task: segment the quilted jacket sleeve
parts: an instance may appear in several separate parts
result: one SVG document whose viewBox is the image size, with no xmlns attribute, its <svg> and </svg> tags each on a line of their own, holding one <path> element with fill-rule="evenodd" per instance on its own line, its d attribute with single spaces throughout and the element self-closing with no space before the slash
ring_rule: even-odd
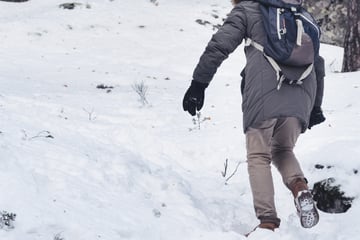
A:
<svg viewBox="0 0 360 240">
<path fill-rule="evenodd" d="M 314 106 L 319 107 L 321 107 L 322 103 L 324 88 L 325 67 L 325 62 L 324 60 L 320 55 L 315 62 L 314 66 L 315 68 L 316 78 L 317 86 L 316 93 L 315 102 Z"/>
<path fill-rule="evenodd" d="M 243 7 L 238 4 L 232 10 L 222 26 L 220 28 L 212 37 L 200 59 L 194 71 L 193 76 L 193 80 L 204 83 L 209 83 L 212 79 L 218 68 L 221 64 L 241 43 L 245 36 L 246 30 L 246 15 Z"/>
</svg>

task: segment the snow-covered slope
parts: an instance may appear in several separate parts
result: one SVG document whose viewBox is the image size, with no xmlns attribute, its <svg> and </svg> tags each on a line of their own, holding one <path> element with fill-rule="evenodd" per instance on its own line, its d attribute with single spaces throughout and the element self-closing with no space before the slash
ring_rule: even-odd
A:
<svg viewBox="0 0 360 240">
<path fill-rule="evenodd" d="M 258 223 L 254 215 L 246 167 L 246 158 L 242 121 L 239 73 L 245 62 L 241 46 L 222 66 L 207 91 L 205 107 L 202 111 L 200 127 L 182 110 L 181 101 L 191 79 L 191 73 L 213 32 L 213 26 L 221 23 L 231 9 L 230 1 L 158 0 L 97 0 L 79 1 L 73 10 L 65 10 L 58 7 L 64 0 L 32 0 L 25 3 L 0 3 L 0 150 L 0 209 L 17 213 L 14 230 L 0 230 L 0 240 L 35 240 L 62 238 L 66 240 L 97 239 L 115 240 L 120 239 L 148 240 L 171 239 L 240 239 Z M 360 73 L 338 73 L 342 60 L 342 49 L 331 46 L 323 45 L 320 53 L 326 58 L 326 89 L 323 109 L 328 120 L 300 137 L 296 151 L 310 184 L 329 177 L 335 177 L 348 195 L 357 197 L 360 192 L 358 187 L 360 163 L 359 105 Z M 360 207 L 356 198 L 351 209 L 345 214 L 321 214 L 321 221 L 314 229 L 301 229 L 290 194 L 274 170 L 277 206 L 282 223 L 279 233 L 282 239 L 355 239 L 360 233 L 357 226 Z M 146 97 L 148 104 L 143 106 L 133 88 L 134 84 L 142 84 L 149 88 Z M 333 167 L 320 170 L 313 167 L 317 163 Z M 228 164 L 226 177 L 222 175 L 226 160 Z"/>
</svg>

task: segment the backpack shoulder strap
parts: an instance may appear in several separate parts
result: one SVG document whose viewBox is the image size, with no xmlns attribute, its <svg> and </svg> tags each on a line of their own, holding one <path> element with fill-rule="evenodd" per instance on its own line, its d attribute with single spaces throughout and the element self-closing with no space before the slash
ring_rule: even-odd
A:
<svg viewBox="0 0 360 240">
<path fill-rule="evenodd" d="M 275 71 L 276 75 L 276 80 L 277 78 L 278 84 L 277 89 L 280 89 L 281 86 L 283 81 L 285 80 L 285 76 L 283 75 L 280 67 L 278 63 L 271 57 L 264 53 L 264 47 L 260 44 L 256 42 L 249 38 L 247 38 L 246 41 L 245 45 L 248 46 L 252 46 L 256 49 L 263 53 L 264 56 L 268 61 Z"/>
<path fill-rule="evenodd" d="M 263 53 L 264 57 L 268 60 L 269 64 L 271 65 L 275 72 L 277 81 L 278 82 L 277 89 L 279 90 L 281 87 L 286 78 L 284 74 L 283 75 L 282 70 L 279 64 L 271 57 L 264 53 L 264 47 L 260 44 L 256 42 L 249 38 L 247 38 L 246 41 L 245 46 L 252 46 L 256 49 Z M 305 70 L 297 80 L 290 81 L 290 84 L 294 83 L 298 84 L 302 84 L 304 79 L 310 75 L 312 71 L 314 65 L 312 62 Z"/>
</svg>

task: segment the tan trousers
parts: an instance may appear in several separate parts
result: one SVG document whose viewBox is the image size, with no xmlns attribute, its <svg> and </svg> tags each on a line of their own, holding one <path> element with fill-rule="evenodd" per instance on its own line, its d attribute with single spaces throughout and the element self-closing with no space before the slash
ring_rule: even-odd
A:
<svg viewBox="0 0 360 240">
<path fill-rule="evenodd" d="M 293 151 L 297 139 L 301 132 L 301 126 L 300 122 L 297 118 L 287 117 L 288 118 L 270 119 L 248 129 L 246 133 L 246 141 L 249 178 L 253 196 L 253 200 L 256 216 L 262 222 L 270 222 L 275 223 L 278 227 L 280 220 L 277 216 L 274 200 L 274 189 L 271 171 L 271 162 L 275 165 L 279 171 L 283 179 L 284 184 L 288 187 L 291 182 L 297 178 L 304 178 L 303 173 Z"/>
</svg>

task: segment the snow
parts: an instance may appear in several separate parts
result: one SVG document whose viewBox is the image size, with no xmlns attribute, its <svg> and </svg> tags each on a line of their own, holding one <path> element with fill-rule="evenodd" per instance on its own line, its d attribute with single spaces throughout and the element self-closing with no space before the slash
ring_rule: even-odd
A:
<svg viewBox="0 0 360 240">
<path fill-rule="evenodd" d="M 151 0 L 79 0 L 74 10 L 66 10 L 58 7 L 64 0 L 33 0 L 23 3 L 0 3 L 0 67 L 0 190 L 0 209 L 16 213 L 15 229 L 0 229 L 0 240 L 40 240 L 61 238 L 65 240 L 100 239 L 110 240 L 121 239 L 146 240 L 173 239 L 246 239 L 243 234 L 253 229 L 258 223 L 254 213 L 247 172 L 245 146 L 242 124 L 240 81 L 239 74 L 246 61 L 241 46 L 224 62 L 207 91 L 199 129 L 193 122 L 193 118 L 182 110 L 181 100 L 190 82 L 192 71 L 214 30 L 210 24 L 204 26 L 196 23 L 196 19 L 206 20 L 215 25 L 221 23 L 231 9 L 230 1 Z M 359 173 L 353 172 L 360 169 L 360 107 L 358 99 L 360 88 L 360 72 L 340 73 L 343 49 L 323 44 L 320 53 L 326 58 L 326 82 L 323 108 L 327 121 L 302 135 L 297 143 L 296 153 L 310 184 L 331 177 L 335 177 L 348 196 L 359 197 Z M 360 232 L 357 226 L 360 207 L 356 197 L 351 209 L 343 214 L 329 214 L 322 212 L 320 223 L 312 229 L 302 229 L 289 192 L 283 185 L 279 174 L 273 170 L 278 213 L 282 220 L 277 236 L 281 239 L 337 240 L 344 239 L 356 239 Z M 143 106 L 132 86 L 142 82 L 148 87 L 147 105 Z M 323 164 L 332 168 L 316 169 L 314 164 Z M 223 178 L 224 164 L 228 160 L 227 174 Z M 96 88 L 101 84 L 114 87 L 110 89 Z"/>
</svg>

